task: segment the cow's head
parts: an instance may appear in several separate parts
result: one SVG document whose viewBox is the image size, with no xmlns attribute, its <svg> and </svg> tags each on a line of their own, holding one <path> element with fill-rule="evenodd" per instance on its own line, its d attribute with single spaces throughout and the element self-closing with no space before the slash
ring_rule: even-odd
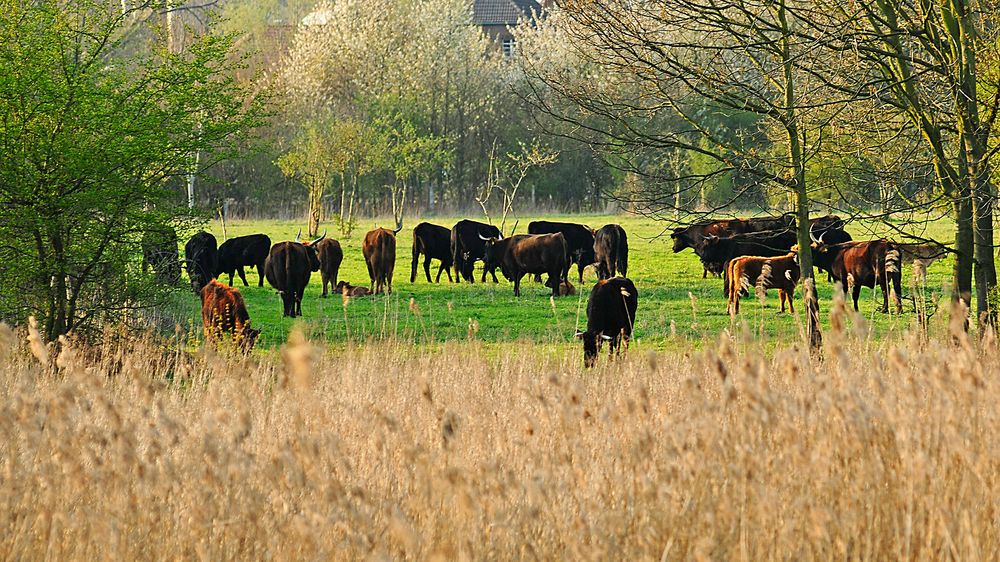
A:
<svg viewBox="0 0 1000 562">
<path fill-rule="evenodd" d="M 479 238 L 484 241 L 483 259 L 486 266 L 494 266 L 498 264 L 500 256 L 495 254 L 498 252 L 496 246 L 501 239 L 497 237 L 486 237 L 479 233 Z"/>
<path fill-rule="evenodd" d="M 324 234 L 314 240 L 302 243 L 302 245 L 306 247 L 311 269 L 314 272 L 319 270 L 320 266 L 316 245 L 326 237 L 327 233 L 325 230 Z M 301 229 L 296 239 L 297 242 L 300 239 Z"/>
<path fill-rule="evenodd" d="M 673 243 L 672 249 L 675 254 L 689 247 L 693 247 L 692 241 L 689 236 L 687 228 L 675 228 L 671 236 Z"/>
<path fill-rule="evenodd" d="M 256 341 L 262 330 L 252 328 L 248 325 L 245 325 L 242 333 L 239 338 L 238 344 L 241 350 L 244 354 L 248 354 L 254 346 Z"/>
<path fill-rule="evenodd" d="M 592 368 L 596 363 L 601 344 L 605 341 L 609 341 L 613 338 L 600 332 L 586 331 L 588 332 L 577 332 L 575 336 L 583 341 L 584 355 L 584 363 L 586 368 Z"/>
</svg>

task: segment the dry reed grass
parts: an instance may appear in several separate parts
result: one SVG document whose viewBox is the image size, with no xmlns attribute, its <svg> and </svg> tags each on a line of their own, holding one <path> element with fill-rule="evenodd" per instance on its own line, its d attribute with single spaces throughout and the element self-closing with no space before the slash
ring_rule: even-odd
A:
<svg viewBox="0 0 1000 562">
<path fill-rule="evenodd" d="M 546 356 L 523 345 L 492 359 L 475 341 L 451 343 L 436 351 L 387 342 L 330 354 L 295 335 L 277 358 L 170 352 L 152 340 L 110 338 L 95 349 L 64 343 L 58 354 L 0 328 L 0 558 L 23 560 L 173 559 L 648 560 L 985 560 L 999 557 L 1000 518 L 1000 368 L 994 342 L 929 345 L 916 336 L 897 347 L 869 353 L 848 334 L 828 334 L 825 362 L 792 347 L 767 357 L 722 343 L 703 357 L 659 356 L 636 349 L 623 361 L 583 373 L 579 349 Z M 846 324 L 841 302 L 833 325 Z"/>
</svg>

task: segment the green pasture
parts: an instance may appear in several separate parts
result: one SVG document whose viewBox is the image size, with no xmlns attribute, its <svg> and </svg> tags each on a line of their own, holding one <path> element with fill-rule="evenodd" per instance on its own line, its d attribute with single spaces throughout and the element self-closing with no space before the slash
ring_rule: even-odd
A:
<svg viewBox="0 0 1000 562">
<path fill-rule="evenodd" d="M 234 281 L 244 296 L 253 325 L 264 330 L 258 346 L 272 348 L 286 341 L 289 331 L 297 326 L 313 338 L 324 339 L 334 346 L 388 337 L 410 339 L 420 343 L 433 344 L 472 337 L 489 343 L 522 340 L 551 345 L 570 344 L 577 328 L 586 325 L 586 299 L 596 278 L 593 268 L 586 269 L 584 287 L 579 287 L 575 265 L 569 275 L 579 294 L 551 300 L 549 288 L 525 278 L 520 299 L 513 296 L 512 284 L 499 275 L 500 284 L 480 283 L 481 262 L 477 264 L 476 284 L 450 284 L 443 275 L 441 284 L 429 284 L 424 277 L 421 258 L 415 283 L 410 282 L 412 228 L 421 220 L 409 218 L 398 236 L 393 295 L 350 299 L 346 304 L 339 294 L 322 299 L 320 273 L 313 273 L 302 304 L 303 317 L 294 320 L 282 317 L 281 297 L 265 282 L 264 288 L 257 287 L 257 271 L 246 272 L 250 287 L 244 287 L 237 276 Z M 521 217 L 518 232 L 523 232 L 528 222 L 537 218 L 581 222 L 596 228 L 611 222 L 622 224 L 629 236 L 629 275 L 640 292 L 634 337 L 645 347 L 659 349 L 697 346 L 715 341 L 725 328 L 767 344 L 800 340 L 803 326 L 800 308 L 801 289 L 796 294 L 796 314 L 779 314 L 777 292 L 771 290 L 763 303 L 753 297 L 744 299 L 738 319 L 734 323 L 727 314 L 721 278 L 702 279 L 702 266 L 691 250 L 672 254 L 670 237 L 662 232 L 671 224 L 629 215 L 567 216 Z M 915 322 L 912 301 L 904 300 L 904 315 L 878 313 L 881 291 L 862 290 L 861 314 L 872 338 L 882 338 L 901 333 Z M 339 277 L 359 286 L 370 284 L 361 253 L 361 238 L 375 223 L 362 224 L 351 238 L 338 238 L 345 254 Z M 226 224 L 228 237 L 265 232 L 274 242 L 293 239 L 302 225 L 301 221 L 231 221 Z M 164 314 L 170 321 L 199 330 L 200 321 L 199 301 L 193 292 L 178 290 Z M 945 293 L 952 265 L 947 259 L 934 263 L 928 273 L 927 294 L 939 296 Z M 833 287 L 823 274 L 818 277 L 822 321 L 827 325 Z M 868 239 L 878 234 L 863 223 L 850 223 L 847 229 L 857 239 Z M 930 234 L 949 239 L 950 223 L 929 224 Z M 903 298 L 910 297 L 910 266 L 903 267 Z M 222 224 L 215 220 L 206 227 L 222 242 Z M 459 219 L 438 217 L 428 221 L 450 227 Z M 944 325 L 945 305 L 932 320 L 932 327 Z M 433 280 L 439 267 L 435 261 L 431 271 Z M 329 228 L 329 236 L 336 237 L 335 228 Z M 383 220 L 378 225 L 391 225 L 391 220 Z"/>
</svg>

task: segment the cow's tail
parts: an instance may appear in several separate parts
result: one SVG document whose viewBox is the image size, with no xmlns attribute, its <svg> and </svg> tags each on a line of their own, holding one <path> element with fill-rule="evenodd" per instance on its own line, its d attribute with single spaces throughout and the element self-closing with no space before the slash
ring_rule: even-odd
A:
<svg viewBox="0 0 1000 562">
<path fill-rule="evenodd" d="M 888 278 L 901 272 L 901 255 L 899 250 L 896 246 L 891 246 L 886 250 L 885 263 L 885 272 Z"/>
<path fill-rule="evenodd" d="M 761 272 L 755 284 L 755 293 L 758 298 L 763 298 L 765 295 L 768 288 L 774 285 L 771 279 L 773 273 L 772 266 L 769 262 L 765 262 L 761 269 Z M 747 280 L 744 285 L 745 287 L 749 284 L 749 280 Z"/>
<path fill-rule="evenodd" d="M 565 258 L 563 261 L 563 265 L 560 278 L 557 282 L 557 284 L 564 282 L 568 283 L 568 275 L 572 262 L 572 258 L 569 253 L 568 244 L 564 236 L 562 239 L 563 256 L 564 254 Z"/>
<path fill-rule="evenodd" d="M 284 274 L 285 272 L 283 287 L 284 285 L 284 291 L 288 291 L 292 287 L 293 273 L 291 270 L 291 251 L 282 252 L 284 261 Z M 293 288 L 292 292 L 293 298 L 295 293 Z"/>
<path fill-rule="evenodd" d="M 626 232 L 622 229 L 619 229 L 618 245 L 617 252 L 617 267 L 622 277 L 627 277 L 628 259 L 628 245 Z"/>
</svg>

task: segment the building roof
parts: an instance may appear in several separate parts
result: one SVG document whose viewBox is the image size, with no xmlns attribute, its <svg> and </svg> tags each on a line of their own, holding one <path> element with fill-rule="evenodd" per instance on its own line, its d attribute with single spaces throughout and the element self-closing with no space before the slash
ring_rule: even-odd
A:
<svg viewBox="0 0 1000 562">
<path fill-rule="evenodd" d="M 522 17 L 529 16 L 533 13 L 541 13 L 542 7 L 537 0 L 473 0 L 473 12 L 474 22 L 478 25 L 516 25 Z"/>
</svg>

